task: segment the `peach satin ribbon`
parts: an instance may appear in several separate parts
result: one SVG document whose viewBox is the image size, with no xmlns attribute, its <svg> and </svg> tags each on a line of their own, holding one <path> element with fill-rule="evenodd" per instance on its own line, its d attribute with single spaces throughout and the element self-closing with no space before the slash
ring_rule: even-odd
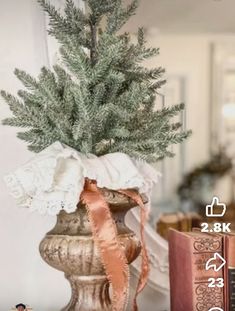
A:
<svg viewBox="0 0 235 311">
<path fill-rule="evenodd" d="M 129 269 L 123 247 L 119 243 L 116 225 L 113 220 L 109 207 L 104 197 L 97 187 L 96 181 L 93 181 L 86 179 L 83 192 L 80 197 L 81 201 L 85 204 L 88 214 L 94 239 L 95 242 L 100 251 L 101 257 L 106 273 L 108 279 L 112 286 L 113 297 L 112 302 L 112 311 L 124 311 L 128 303 L 129 283 Z M 146 248 L 144 241 L 144 225 L 147 219 L 147 213 L 140 195 L 133 191 L 129 190 L 118 190 L 118 192 L 126 195 L 135 201 L 141 208 L 141 229 L 142 251 L 142 270 L 134 299 L 133 311 L 138 311 L 137 302 L 137 296 L 143 289 L 147 281 L 149 270 L 149 263 Z"/>
<path fill-rule="evenodd" d="M 124 194 L 129 197 L 134 201 L 137 203 L 140 208 L 141 223 L 140 224 L 140 232 L 142 248 L 142 255 L 141 272 L 138 283 L 136 292 L 134 297 L 133 308 L 134 311 L 138 311 L 137 301 L 137 297 L 139 293 L 143 290 L 147 282 L 150 269 L 149 264 L 149 260 L 145 242 L 144 232 L 144 228 L 148 218 L 148 214 L 146 210 L 142 199 L 140 195 L 137 193 L 133 191 L 129 190 L 119 190 L 118 192 Z"/>
</svg>

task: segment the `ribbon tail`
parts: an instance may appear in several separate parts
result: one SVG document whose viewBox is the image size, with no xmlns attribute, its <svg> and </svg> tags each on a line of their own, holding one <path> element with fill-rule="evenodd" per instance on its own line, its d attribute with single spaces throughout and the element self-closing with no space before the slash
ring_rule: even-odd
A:
<svg viewBox="0 0 235 311">
<path fill-rule="evenodd" d="M 95 181 L 86 180 L 85 183 L 84 189 L 80 197 L 81 201 L 85 204 L 90 222 L 94 240 L 100 252 L 101 259 L 104 266 L 107 277 L 112 287 L 112 291 L 113 295 L 112 300 L 112 311 L 121 311 L 125 310 L 128 302 L 129 284 L 129 268 L 125 254 L 125 252 L 118 239 L 118 235 L 116 225 L 113 220 L 108 204 L 103 196 L 100 192 Z"/>
<path fill-rule="evenodd" d="M 140 195 L 137 193 L 131 190 L 120 190 L 117 192 L 124 194 L 130 198 L 137 203 L 140 208 L 140 216 L 141 220 L 140 227 L 140 232 L 142 247 L 142 254 L 141 271 L 133 303 L 133 311 L 138 311 L 137 298 L 139 294 L 144 288 L 145 287 L 147 282 L 150 269 L 149 266 L 149 260 L 145 241 L 144 232 L 144 228 L 148 218 L 148 214 L 147 210 L 146 210 L 142 199 Z"/>
</svg>

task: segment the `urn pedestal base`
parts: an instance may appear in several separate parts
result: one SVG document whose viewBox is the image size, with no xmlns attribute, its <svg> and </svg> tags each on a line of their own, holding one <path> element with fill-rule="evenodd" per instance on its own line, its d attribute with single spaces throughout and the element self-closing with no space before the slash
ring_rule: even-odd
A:
<svg viewBox="0 0 235 311">
<path fill-rule="evenodd" d="M 79 276 L 73 275 L 75 276 L 66 276 L 71 285 L 72 291 L 72 295 L 71 300 L 67 306 L 61 310 L 63 311 L 77 310 L 90 311 L 111 311 L 111 301 L 109 295 L 109 283 L 106 276 Z"/>
<path fill-rule="evenodd" d="M 85 207 L 80 201 L 75 212 L 69 214 L 62 210 L 57 217 L 57 222 L 55 226 L 45 237 L 40 244 L 40 253 L 43 259 L 51 266 L 63 272 L 70 283 L 72 291 L 71 299 L 68 305 L 60 311 L 111 311 L 111 298 L 109 284 L 103 265 L 101 261 L 99 251 L 93 239 L 90 224 Z M 117 227 L 118 236 L 121 246 L 124 250 L 129 264 L 137 258 L 141 250 L 141 246 L 133 231 L 126 227 L 124 220 L 127 211 L 137 205 L 136 203 L 124 195 L 117 192 L 104 189 L 100 189 L 109 205 L 112 215 Z"/>
</svg>

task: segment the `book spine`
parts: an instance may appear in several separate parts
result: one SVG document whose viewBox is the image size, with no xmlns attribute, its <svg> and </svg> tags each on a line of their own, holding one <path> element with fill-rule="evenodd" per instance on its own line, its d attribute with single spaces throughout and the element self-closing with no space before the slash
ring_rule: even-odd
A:
<svg viewBox="0 0 235 311">
<path fill-rule="evenodd" d="M 229 291 L 229 311 L 235 311 L 235 267 L 231 268 L 229 268 L 228 271 Z"/>
<path fill-rule="evenodd" d="M 225 246 L 226 244 L 226 249 L 225 254 L 226 252 L 227 270 L 227 278 L 226 276 L 227 282 L 227 292 L 228 304 L 227 302 L 228 308 L 226 308 L 230 311 L 235 311 L 235 235 L 227 235 L 226 237 L 226 241 Z"/>
<path fill-rule="evenodd" d="M 203 234 L 200 232 L 182 233 L 175 230 L 170 230 L 169 249 L 170 276 L 171 294 L 171 311 L 207 311 L 213 308 L 220 308 L 224 310 L 224 291 L 222 287 L 215 286 L 223 281 L 223 268 L 219 271 L 215 271 L 212 269 L 206 270 L 206 264 L 209 259 L 214 258 L 215 253 L 222 255 L 223 251 L 223 243 L 222 236 L 209 235 Z M 209 286 L 211 282 L 210 278 L 216 279 L 213 283 L 214 287 Z M 217 259 L 216 266 L 218 267 L 221 263 Z"/>
<path fill-rule="evenodd" d="M 222 237 L 214 236 L 202 237 L 200 235 L 192 238 L 192 254 L 193 252 L 192 261 L 192 269 L 193 273 L 192 277 L 193 287 L 193 311 L 207 311 L 211 308 L 216 307 L 223 309 L 224 307 L 224 291 L 222 287 L 210 287 L 211 282 L 212 283 L 211 279 L 215 279 L 215 285 L 223 279 L 223 269 L 217 272 L 212 269 L 206 270 L 206 264 L 209 259 L 213 257 L 215 253 L 222 255 L 223 251 L 222 245 L 223 247 Z M 219 265 L 219 261 L 217 264 Z"/>
<path fill-rule="evenodd" d="M 171 311 L 184 311 L 182 310 L 192 311 L 192 293 L 193 295 L 192 286 L 192 279 L 190 241 L 187 236 L 178 231 L 171 229 L 169 236 L 169 258 L 170 280 L 171 306 Z"/>
</svg>

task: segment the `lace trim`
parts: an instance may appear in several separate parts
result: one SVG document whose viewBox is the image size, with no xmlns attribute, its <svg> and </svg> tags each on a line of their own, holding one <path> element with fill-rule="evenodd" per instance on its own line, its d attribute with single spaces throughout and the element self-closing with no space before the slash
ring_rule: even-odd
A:
<svg viewBox="0 0 235 311">
<path fill-rule="evenodd" d="M 69 147 L 56 142 L 38 154 L 30 161 L 15 171 L 15 172 L 4 177 L 4 181 L 10 190 L 10 194 L 15 198 L 18 205 L 24 207 L 29 207 L 31 211 L 37 211 L 41 214 L 57 215 L 61 209 L 69 213 L 74 212 L 80 197 L 86 177 L 97 181 L 97 185 L 101 188 L 105 187 L 113 190 L 133 188 L 138 188 L 141 193 L 150 194 L 153 184 L 157 182 L 159 178 L 159 173 L 146 163 L 132 160 L 126 154 L 118 153 L 108 154 L 99 158 L 93 155 L 86 156 Z"/>
</svg>

